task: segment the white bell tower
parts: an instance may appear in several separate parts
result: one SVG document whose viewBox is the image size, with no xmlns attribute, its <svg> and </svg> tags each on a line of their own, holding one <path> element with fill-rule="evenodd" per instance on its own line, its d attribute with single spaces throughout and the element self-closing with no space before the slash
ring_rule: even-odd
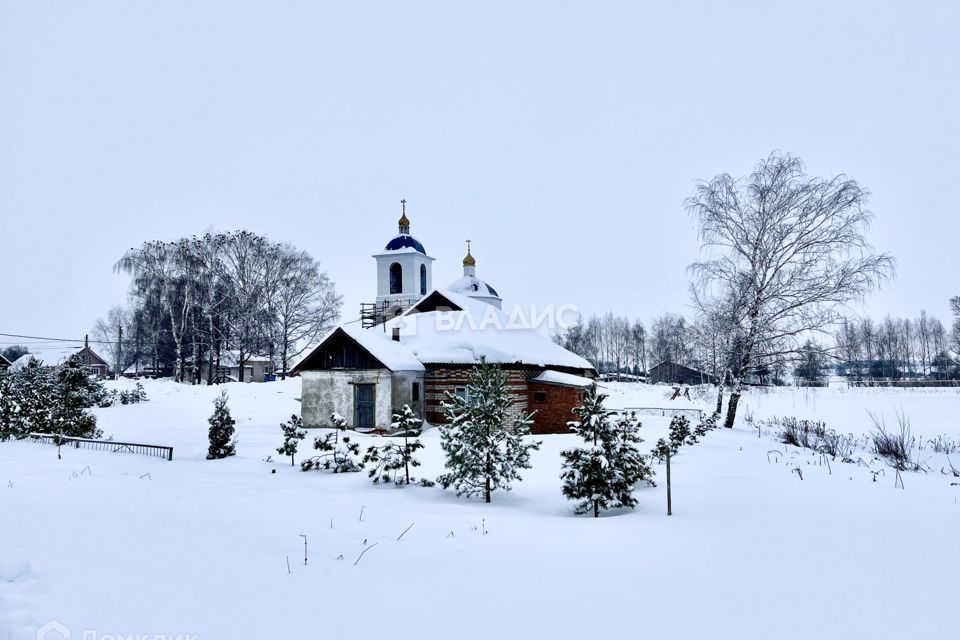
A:
<svg viewBox="0 0 960 640">
<path fill-rule="evenodd" d="M 427 254 L 423 245 L 410 234 L 410 222 L 406 214 L 406 200 L 401 200 L 402 215 L 398 223 L 398 234 L 388 242 L 383 251 L 373 255 L 377 263 L 377 291 L 376 304 L 387 320 L 412 305 L 432 289 L 432 264 L 435 259 Z"/>
</svg>

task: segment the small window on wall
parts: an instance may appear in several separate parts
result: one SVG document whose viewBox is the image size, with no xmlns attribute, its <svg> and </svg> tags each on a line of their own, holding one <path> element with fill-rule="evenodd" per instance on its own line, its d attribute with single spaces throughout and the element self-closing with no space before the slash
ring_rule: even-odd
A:
<svg viewBox="0 0 960 640">
<path fill-rule="evenodd" d="M 427 291 L 427 270 L 425 265 L 420 265 L 420 281 L 421 295 L 426 295 Z"/>
<path fill-rule="evenodd" d="M 455 394 L 458 398 L 462 398 L 464 401 L 469 399 L 467 387 L 455 387 Z"/>
<path fill-rule="evenodd" d="M 420 402 L 420 382 L 412 382 L 412 402 Z"/>
<path fill-rule="evenodd" d="M 536 391 L 534 394 L 535 401 L 538 402 L 545 402 L 547 398 L 546 392 L 542 391 Z"/>
</svg>

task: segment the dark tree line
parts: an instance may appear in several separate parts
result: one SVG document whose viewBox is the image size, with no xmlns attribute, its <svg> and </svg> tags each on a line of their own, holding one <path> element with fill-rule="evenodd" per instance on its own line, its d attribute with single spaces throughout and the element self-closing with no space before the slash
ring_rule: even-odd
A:
<svg viewBox="0 0 960 640">
<path fill-rule="evenodd" d="M 949 379 L 957 377 L 956 363 L 950 352 L 951 340 L 956 339 L 956 330 L 952 338 L 940 320 L 923 312 L 916 318 L 895 318 L 887 315 L 880 323 L 867 318 L 845 320 L 835 334 L 835 357 L 838 373 L 852 379 L 876 378 L 891 379 Z"/>
<path fill-rule="evenodd" d="M 616 372 L 620 373 L 641 374 L 647 370 L 648 350 L 648 338 L 647 331 L 643 323 L 609 312 L 603 316 L 593 315 L 584 320 L 581 316 L 576 323 L 555 334 L 554 341 L 591 362 L 600 373 Z"/>
<path fill-rule="evenodd" d="M 168 242 L 150 241 L 126 252 L 115 266 L 116 271 L 131 275 L 129 306 L 113 308 L 92 330 L 103 356 L 121 369 L 132 365 L 196 384 L 205 377 L 211 383 L 227 353 L 243 379 L 245 366 L 253 354 L 268 356 L 283 375 L 307 346 L 339 320 L 342 298 L 329 278 L 311 255 L 286 243 L 277 243 L 249 231 L 209 233 Z"/>
</svg>

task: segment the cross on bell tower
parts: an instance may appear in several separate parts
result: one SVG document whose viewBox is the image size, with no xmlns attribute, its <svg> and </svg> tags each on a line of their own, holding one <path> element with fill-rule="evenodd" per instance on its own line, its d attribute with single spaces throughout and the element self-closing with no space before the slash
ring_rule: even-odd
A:
<svg viewBox="0 0 960 640">
<path fill-rule="evenodd" d="M 402 215 L 399 221 L 399 234 L 409 235 L 410 231 L 410 222 L 406 215 L 406 200 L 402 198 L 401 202 L 402 208 Z"/>
<path fill-rule="evenodd" d="M 476 262 L 471 252 L 471 247 L 472 241 L 468 239 L 466 242 L 468 246 L 468 251 L 463 261 L 464 277 L 475 277 L 475 268 Z"/>
</svg>

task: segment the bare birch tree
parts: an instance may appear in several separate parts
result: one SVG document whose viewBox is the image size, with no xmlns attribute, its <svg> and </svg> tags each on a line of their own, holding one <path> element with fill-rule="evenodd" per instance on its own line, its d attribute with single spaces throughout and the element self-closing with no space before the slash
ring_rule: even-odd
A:
<svg viewBox="0 0 960 640">
<path fill-rule="evenodd" d="M 824 331 L 839 321 L 839 307 L 863 297 L 893 272 L 894 260 L 889 255 L 875 253 L 864 236 L 873 216 L 866 207 L 868 192 L 843 175 L 825 179 L 808 176 L 799 157 L 774 153 L 758 164 L 749 176 L 738 179 L 724 173 L 698 185 L 685 205 L 697 224 L 704 259 L 690 265 L 694 289 L 701 300 L 721 295 L 733 295 L 737 302 L 732 326 L 743 335 L 737 342 L 738 369 L 734 377 L 724 425 L 732 429 L 746 378 L 761 356 L 772 357 L 799 350 L 798 337 L 812 331 Z"/>
</svg>

